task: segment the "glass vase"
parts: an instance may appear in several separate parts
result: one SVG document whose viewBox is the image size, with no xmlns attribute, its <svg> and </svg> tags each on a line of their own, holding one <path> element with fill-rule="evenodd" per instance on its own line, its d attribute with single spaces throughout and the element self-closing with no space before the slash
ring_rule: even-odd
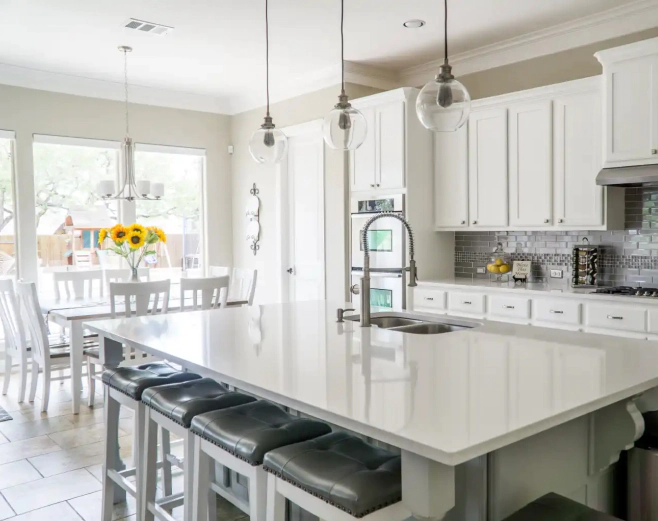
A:
<svg viewBox="0 0 658 521">
<path fill-rule="evenodd" d="M 134 267 L 131 267 L 131 282 L 138 282 L 140 281 L 138 273 L 138 268 Z"/>
</svg>

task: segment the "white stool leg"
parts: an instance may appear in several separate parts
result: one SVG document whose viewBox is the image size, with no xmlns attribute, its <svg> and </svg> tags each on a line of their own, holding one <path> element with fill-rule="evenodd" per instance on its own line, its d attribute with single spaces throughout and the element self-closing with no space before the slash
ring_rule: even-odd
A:
<svg viewBox="0 0 658 521">
<path fill-rule="evenodd" d="M 272 474 L 267 474 L 267 506 L 266 521 L 285 521 L 285 497 L 278 493 L 276 486 L 276 477 Z"/>
<path fill-rule="evenodd" d="M 88 389 L 88 407 L 93 407 L 95 402 L 95 379 L 94 377 L 96 373 L 95 366 L 88 358 L 86 363 L 87 367 Z"/>
<path fill-rule="evenodd" d="M 151 418 L 148 408 L 145 408 L 146 412 L 145 417 L 144 458 L 144 464 L 142 476 L 142 484 L 141 517 L 140 521 L 154 521 L 154 516 L 148 507 L 148 502 L 155 502 L 157 473 L 157 437 L 158 425 Z"/>
<path fill-rule="evenodd" d="M 142 503 L 143 497 L 141 490 L 143 483 L 143 476 L 145 473 L 145 462 L 144 453 L 145 447 L 146 407 L 141 401 L 136 404 L 137 406 L 134 412 L 135 420 L 134 424 L 135 432 L 133 436 L 133 454 L 135 455 L 133 463 L 135 470 L 136 502 L 136 510 L 138 514 L 142 512 Z"/>
<path fill-rule="evenodd" d="M 106 396 L 105 413 L 105 463 L 103 471 L 102 504 L 102 521 L 112 521 L 114 498 L 114 492 L 115 484 L 107 475 L 108 470 L 115 470 L 117 467 L 119 416 L 120 404 L 111 397 L 109 391 Z"/>
<path fill-rule="evenodd" d="M 254 468 L 254 473 L 249 479 L 249 497 L 250 519 L 252 521 L 265 521 L 266 517 L 267 503 L 267 482 L 268 476 L 261 466 Z"/>
<path fill-rule="evenodd" d="M 172 466 L 170 462 L 167 458 L 167 455 L 171 453 L 170 434 L 168 430 L 162 428 L 160 430 L 161 444 L 162 476 L 164 496 L 168 496 L 172 495 Z"/>
<path fill-rule="evenodd" d="M 196 440 L 194 452 L 193 495 L 193 510 L 192 521 L 217 521 L 217 517 L 210 517 L 213 509 L 209 508 L 212 502 L 215 502 L 214 493 L 210 488 L 211 473 L 214 469 L 214 465 L 211 459 L 202 449 L 200 440 Z M 187 474 L 190 468 L 186 461 L 184 472 Z"/>
<path fill-rule="evenodd" d="M 194 479 L 195 473 L 194 460 L 196 436 L 187 430 L 186 430 L 184 438 L 184 521 L 192 521 L 194 509 L 193 501 Z M 210 475 L 206 471 L 205 475 Z M 205 500 L 207 503 L 207 494 Z"/>
</svg>

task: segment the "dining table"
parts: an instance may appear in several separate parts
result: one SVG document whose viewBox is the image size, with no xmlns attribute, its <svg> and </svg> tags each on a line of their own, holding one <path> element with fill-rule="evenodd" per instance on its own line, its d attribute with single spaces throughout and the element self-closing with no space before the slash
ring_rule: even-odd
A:
<svg viewBox="0 0 658 521">
<path fill-rule="evenodd" d="M 82 322 L 87 322 L 112 318 L 112 313 L 109 299 L 97 296 L 74 299 L 60 299 L 47 297 L 40 297 L 40 305 L 42 313 L 46 316 L 49 323 L 53 323 L 68 331 L 68 338 L 71 354 L 71 380 L 72 410 L 73 414 L 79 414 L 82 390 L 82 371 L 85 342 L 85 329 Z M 181 312 L 181 302 L 179 297 L 170 297 L 168 305 L 168 313 Z M 246 305 L 248 301 L 236 300 L 227 300 L 227 307 L 233 307 Z M 125 316 L 125 309 L 123 304 L 118 302 L 116 306 L 116 315 Z M 193 299 L 188 299 L 190 305 Z"/>
</svg>

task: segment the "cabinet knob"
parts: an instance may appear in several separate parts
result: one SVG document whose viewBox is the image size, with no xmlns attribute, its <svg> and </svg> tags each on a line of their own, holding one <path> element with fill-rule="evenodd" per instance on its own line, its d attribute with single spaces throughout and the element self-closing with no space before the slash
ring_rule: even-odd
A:
<svg viewBox="0 0 658 521">
<path fill-rule="evenodd" d="M 654 155 L 658 154 L 658 149 L 651 149 L 651 154 Z"/>
<path fill-rule="evenodd" d="M 465 219 L 464 221 L 463 219 L 461 222 L 462 225 L 465 225 L 466 223 Z"/>
<path fill-rule="evenodd" d="M 547 224 L 551 221 L 549 219 L 545 219 L 544 222 L 545 223 Z"/>
<path fill-rule="evenodd" d="M 475 220 L 471 223 L 474 225 L 478 224 L 477 223 L 477 221 Z"/>
<path fill-rule="evenodd" d="M 380 184 L 376 184 L 376 187 L 380 187 Z"/>
<path fill-rule="evenodd" d="M 370 184 L 370 185 L 373 189 L 375 186 L 375 184 Z"/>
<path fill-rule="evenodd" d="M 562 224 L 560 223 L 564 223 L 564 219 L 560 219 L 559 218 L 558 223 Z"/>
</svg>

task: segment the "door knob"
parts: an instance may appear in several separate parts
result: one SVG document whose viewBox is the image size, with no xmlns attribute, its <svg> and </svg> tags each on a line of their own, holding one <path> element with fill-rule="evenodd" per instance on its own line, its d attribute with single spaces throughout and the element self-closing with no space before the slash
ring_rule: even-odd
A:
<svg viewBox="0 0 658 521">
<path fill-rule="evenodd" d="M 360 291 L 360 289 L 359 284 L 355 284 L 350 287 L 350 292 L 355 295 L 359 295 Z"/>
<path fill-rule="evenodd" d="M 293 273 L 293 268 L 292 267 L 286 270 L 289 274 L 291 274 Z"/>
</svg>

